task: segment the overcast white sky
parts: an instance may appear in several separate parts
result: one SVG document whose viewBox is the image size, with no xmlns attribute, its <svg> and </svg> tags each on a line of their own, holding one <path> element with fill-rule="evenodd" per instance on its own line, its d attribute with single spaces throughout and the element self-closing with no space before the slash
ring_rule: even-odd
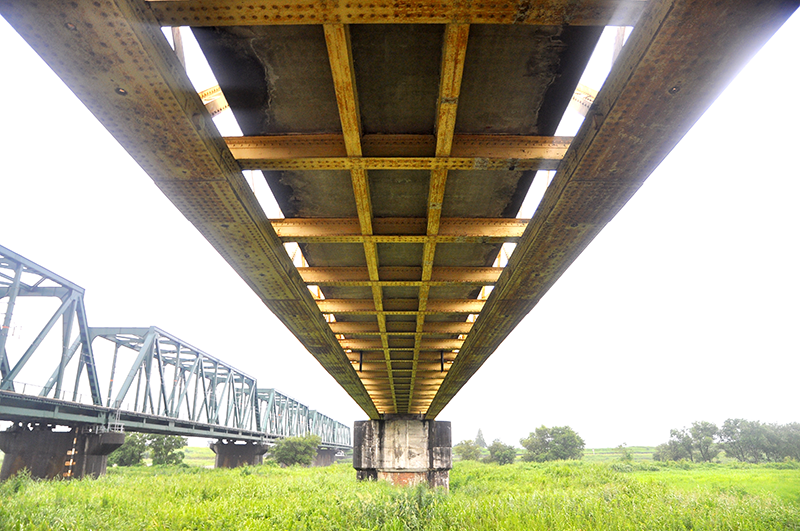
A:
<svg viewBox="0 0 800 531">
<path fill-rule="evenodd" d="M 800 15 L 796 14 L 745 69 L 626 206 L 442 413 L 438 419 L 452 421 L 454 443 L 483 431 L 486 438 L 516 444 L 538 425 L 570 425 L 584 437 L 588 447 L 616 446 L 621 443 L 654 445 L 666 440 L 670 429 L 703 419 L 720 423 L 731 416 L 780 423 L 798 421 L 800 362 L 800 251 L 798 247 L 800 172 L 794 158 L 800 145 L 798 95 L 800 84 Z M 86 288 L 87 310 L 91 326 L 158 326 L 257 377 L 261 387 L 274 387 L 347 424 L 366 417 L 350 398 L 284 328 L 199 233 L 180 214 L 97 121 L 1 18 L 3 123 L 0 145 L 0 243 Z"/>
</svg>

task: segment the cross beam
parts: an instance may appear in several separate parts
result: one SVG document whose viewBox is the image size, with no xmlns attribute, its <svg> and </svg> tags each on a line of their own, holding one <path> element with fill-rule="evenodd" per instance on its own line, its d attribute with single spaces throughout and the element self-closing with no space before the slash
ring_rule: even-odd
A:
<svg viewBox="0 0 800 531">
<path fill-rule="evenodd" d="M 488 0 L 478 3 L 465 3 L 454 0 L 416 0 L 412 2 L 397 0 L 378 2 L 355 2 L 339 0 L 271 0 L 255 2 L 244 5 L 236 0 L 156 0 L 149 3 L 161 26 L 225 26 L 315 24 L 443 24 L 451 23 L 482 24 L 579 25 L 597 26 L 614 25 L 633 25 L 639 16 L 645 3 L 643 0 L 549 0 L 534 4 L 509 2 L 502 0 Z"/>
</svg>

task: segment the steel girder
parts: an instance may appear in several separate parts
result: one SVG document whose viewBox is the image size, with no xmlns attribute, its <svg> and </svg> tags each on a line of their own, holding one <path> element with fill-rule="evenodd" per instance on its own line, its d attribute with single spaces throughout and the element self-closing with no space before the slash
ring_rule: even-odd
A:
<svg viewBox="0 0 800 531">
<path fill-rule="evenodd" d="M 349 427 L 326 416 L 273 389 L 258 389 L 257 409 L 260 420 L 259 430 L 277 437 L 302 436 L 308 434 L 313 434 L 321 437 L 321 445 L 346 446 L 352 445 Z"/>
<path fill-rule="evenodd" d="M 105 328 L 88 326 L 83 300 L 84 289 L 0 245 L 0 300 L 8 298 L 0 336 L 0 420 L 114 424 L 136 431 L 247 440 L 262 439 L 270 441 L 288 436 L 319 435 L 323 446 L 351 447 L 350 428 L 273 389 L 259 389 L 255 378 L 156 327 Z M 17 297 L 57 297 L 62 303 L 33 341 L 12 366 L 6 347 Z M 61 354 L 44 386 L 19 381 L 18 377 L 59 320 L 63 320 Z M 102 395 L 93 345 L 99 337 L 114 344 L 105 399 Z M 79 389 L 84 370 L 89 384 L 91 404 L 87 404 Z M 76 370 L 72 394 L 62 389 L 68 369 Z M 37 367 L 49 367 L 42 355 L 37 361 Z"/>
<path fill-rule="evenodd" d="M 0 391 L 15 391 L 14 382 L 60 319 L 62 320 L 62 351 L 60 361 L 39 395 L 45 397 L 52 393 L 55 398 L 66 398 L 66 391 L 62 389 L 67 368 L 76 353 L 80 350 L 72 399 L 76 401 L 81 377 L 85 369 L 89 386 L 92 404 L 99 406 L 102 402 L 94 357 L 89 337 L 84 300 L 84 289 L 77 285 L 0 245 L 0 300 L 8 298 L 0 336 Z M 14 310 L 18 297 L 53 297 L 61 300 L 61 304 L 13 366 L 6 347 Z M 73 340 L 73 325 L 77 325 L 77 337 Z"/>
</svg>

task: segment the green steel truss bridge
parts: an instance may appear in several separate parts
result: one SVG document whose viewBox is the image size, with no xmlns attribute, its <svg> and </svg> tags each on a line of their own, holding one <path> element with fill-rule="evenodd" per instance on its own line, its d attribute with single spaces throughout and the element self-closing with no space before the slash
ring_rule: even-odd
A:
<svg viewBox="0 0 800 531">
<path fill-rule="evenodd" d="M 84 304 L 84 289 L 0 245 L 0 304 L 5 303 L 0 340 L 0 420 L 17 422 L 75 426 L 84 425 L 110 431 L 131 431 L 268 443 L 280 438 L 311 433 L 320 436 L 322 448 L 348 448 L 352 445 L 350 427 L 307 407 L 296 400 L 273 389 L 259 388 L 255 378 L 156 327 L 142 328 L 97 328 L 88 326 Z M 59 307 L 19 356 L 5 347 L 14 342 L 12 320 L 19 299 L 25 297 L 60 299 Z M 100 356 L 102 349 L 109 355 Z"/>
</svg>

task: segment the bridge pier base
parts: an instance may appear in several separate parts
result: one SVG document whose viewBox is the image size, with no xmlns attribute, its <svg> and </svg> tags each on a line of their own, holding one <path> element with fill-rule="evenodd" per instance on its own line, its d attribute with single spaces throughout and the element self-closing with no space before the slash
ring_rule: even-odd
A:
<svg viewBox="0 0 800 531">
<path fill-rule="evenodd" d="M 449 488 L 449 471 L 452 467 L 451 446 L 451 422 L 425 420 L 420 416 L 399 416 L 378 420 L 356 421 L 354 426 L 353 449 L 353 464 L 359 480 L 387 480 L 396 485 L 413 485 L 425 482 L 431 487 Z"/>
<path fill-rule="evenodd" d="M 53 431 L 54 426 L 43 424 L 31 424 L 17 423 L 4 432 L 0 432 L 0 448 L 5 454 L 0 474 L 0 481 L 5 480 L 27 467 L 32 477 L 43 479 L 63 478 L 68 479 L 78 479 L 89 476 L 96 478 L 106 473 L 107 455 L 123 444 L 125 436 L 122 432 L 98 432 L 89 427 L 76 427 L 64 432 Z"/>
<path fill-rule="evenodd" d="M 243 466 L 253 466 L 262 464 L 264 455 L 267 451 L 269 447 L 265 444 L 253 442 L 232 441 L 221 439 L 209 446 L 216 455 L 215 460 L 215 468 L 235 468 Z"/>
<path fill-rule="evenodd" d="M 323 467 L 332 465 L 335 461 L 335 456 L 338 451 L 337 449 L 323 448 L 318 448 L 317 453 L 312 463 L 311 467 Z"/>
</svg>

